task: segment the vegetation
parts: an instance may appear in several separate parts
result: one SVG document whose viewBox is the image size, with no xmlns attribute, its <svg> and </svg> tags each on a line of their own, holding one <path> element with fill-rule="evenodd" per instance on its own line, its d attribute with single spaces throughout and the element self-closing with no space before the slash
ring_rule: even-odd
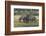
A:
<svg viewBox="0 0 46 36">
<path fill-rule="evenodd" d="M 39 26 L 39 19 L 37 19 L 39 17 L 39 14 L 37 13 L 36 12 L 38 12 L 38 9 L 14 9 L 14 27 L 36 27 L 36 26 Z M 29 15 L 29 18 L 32 18 L 34 16 L 34 17 L 37 16 L 37 18 L 34 21 L 30 21 L 28 23 L 26 23 L 22 21 L 22 22 L 19 22 L 19 19 L 21 17 L 23 18 L 23 16 L 25 16 L 25 15 L 27 16 L 27 15 Z M 35 12 L 35 13 L 34 12 Z"/>
</svg>

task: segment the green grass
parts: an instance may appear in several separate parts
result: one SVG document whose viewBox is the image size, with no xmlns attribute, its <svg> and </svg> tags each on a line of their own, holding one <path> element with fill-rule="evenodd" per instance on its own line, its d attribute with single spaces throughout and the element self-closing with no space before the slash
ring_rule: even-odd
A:
<svg viewBox="0 0 46 36">
<path fill-rule="evenodd" d="M 14 26 L 15 27 L 34 27 L 39 25 L 39 23 L 37 22 L 32 23 L 34 22 L 25 23 L 23 22 L 13 22 L 15 23 Z"/>
<path fill-rule="evenodd" d="M 35 22 L 31 22 L 31 21 L 28 23 L 27 23 L 16 21 L 17 20 L 15 19 L 19 17 L 15 17 L 16 16 L 18 15 L 15 15 L 14 17 L 14 27 L 34 27 L 39 26 L 39 21 L 37 19 Z M 34 16 L 35 16 L 35 15 L 34 14 Z M 37 16 L 38 16 L 38 15 L 37 14 Z"/>
</svg>

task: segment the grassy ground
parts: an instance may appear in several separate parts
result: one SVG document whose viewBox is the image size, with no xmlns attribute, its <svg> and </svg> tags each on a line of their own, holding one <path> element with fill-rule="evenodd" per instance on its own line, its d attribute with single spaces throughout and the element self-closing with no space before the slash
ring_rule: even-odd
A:
<svg viewBox="0 0 46 36">
<path fill-rule="evenodd" d="M 33 22 L 35 23 L 31 22 L 27 23 L 21 22 L 16 22 L 18 21 L 14 22 L 14 27 L 33 27 L 38 26 L 39 23 L 37 22 Z"/>
<path fill-rule="evenodd" d="M 37 19 L 35 22 L 31 22 L 31 21 L 28 23 L 20 22 L 15 19 L 19 19 L 17 18 L 21 16 L 16 17 L 18 16 L 17 15 L 15 16 L 14 17 L 14 27 L 34 27 L 39 26 L 39 23 Z"/>
</svg>

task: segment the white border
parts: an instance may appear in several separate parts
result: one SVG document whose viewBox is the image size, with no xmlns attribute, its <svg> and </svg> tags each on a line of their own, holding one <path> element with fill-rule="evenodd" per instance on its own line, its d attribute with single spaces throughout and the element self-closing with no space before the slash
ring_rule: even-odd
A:
<svg viewBox="0 0 46 36">
<path fill-rule="evenodd" d="M 42 13 L 41 15 L 42 11 L 42 7 L 40 6 L 28 6 L 16 5 L 11 5 L 11 32 L 14 31 L 23 31 L 34 30 L 42 30 Z M 14 27 L 14 8 L 18 8 L 29 9 L 39 9 L 39 26 L 37 27 Z"/>
</svg>

